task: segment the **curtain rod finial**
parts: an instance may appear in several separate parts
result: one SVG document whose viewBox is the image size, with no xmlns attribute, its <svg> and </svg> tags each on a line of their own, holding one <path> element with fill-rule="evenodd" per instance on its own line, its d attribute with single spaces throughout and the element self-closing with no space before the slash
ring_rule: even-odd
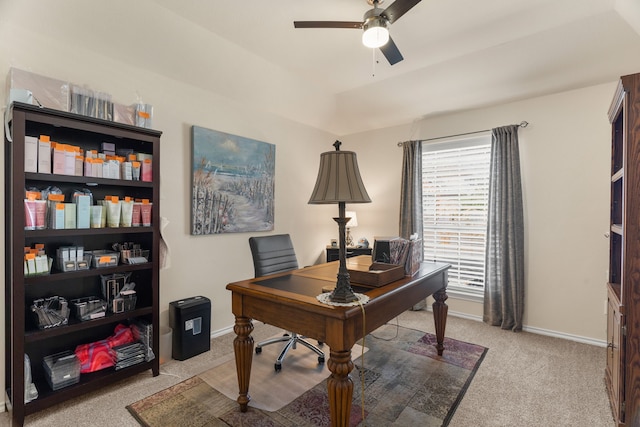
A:
<svg viewBox="0 0 640 427">
<path fill-rule="evenodd" d="M 520 127 L 525 128 L 527 127 L 529 123 L 526 121 L 522 121 L 519 125 Z"/>
</svg>

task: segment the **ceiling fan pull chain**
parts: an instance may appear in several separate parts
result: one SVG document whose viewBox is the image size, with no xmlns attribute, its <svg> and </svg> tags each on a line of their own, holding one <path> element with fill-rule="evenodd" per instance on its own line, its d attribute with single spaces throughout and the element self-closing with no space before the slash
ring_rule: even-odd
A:
<svg viewBox="0 0 640 427">
<path fill-rule="evenodd" d="M 377 61 L 376 60 L 376 53 L 377 49 L 371 49 L 372 53 L 372 77 L 375 77 L 375 70 Z"/>
</svg>

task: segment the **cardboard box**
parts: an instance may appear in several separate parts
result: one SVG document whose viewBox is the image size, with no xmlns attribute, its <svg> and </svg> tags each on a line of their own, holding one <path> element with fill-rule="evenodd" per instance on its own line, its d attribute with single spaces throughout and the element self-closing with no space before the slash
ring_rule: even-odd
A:
<svg viewBox="0 0 640 427">
<path fill-rule="evenodd" d="M 52 160 L 53 166 L 53 173 L 56 174 L 61 174 L 59 175 L 65 174 L 65 161 L 66 157 L 65 154 L 64 145 L 60 144 L 56 144 L 53 150 L 53 162 Z"/>
<path fill-rule="evenodd" d="M 24 172 L 31 172 L 36 173 L 38 170 L 38 138 L 30 136 L 25 136 L 24 151 Z"/>
<path fill-rule="evenodd" d="M 64 163 L 64 170 L 63 174 L 68 175 L 75 176 L 75 152 L 72 146 L 65 146 L 64 157 L 65 158 Z"/>
<path fill-rule="evenodd" d="M 90 228 L 90 196 L 86 195 L 76 195 L 76 228 L 83 229 Z"/>
<path fill-rule="evenodd" d="M 65 221 L 64 228 L 67 229 L 76 229 L 76 203 L 65 203 L 64 206 L 65 217 Z"/>
<path fill-rule="evenodd" d="M 40 135 L 38 142 L 38 173 L 45 173 L 50 174 L 52 170 L 52 166 L 51 165 L 52 161 L 51 156 L 51 145 L 49 137 L 46 135 Z"/>
<path fill-rule="evenodd" d="M 65 207 L 64 203 L 56 203 L 54 212 L 52 214 L 53 223 L 52 226 L 53 229 L 65 229 Z"/>
</svg>

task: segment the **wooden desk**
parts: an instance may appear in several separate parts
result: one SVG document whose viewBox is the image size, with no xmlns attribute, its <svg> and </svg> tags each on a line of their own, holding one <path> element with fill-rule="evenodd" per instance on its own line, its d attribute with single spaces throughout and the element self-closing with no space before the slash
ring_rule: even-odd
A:
<svg viewBox="0 0 640 427">
<path fill-rule="evenodd" d="M 248 393 L 254 345 L 252 318 L 327 343 L 330 348 L 330 355 L 327 365 L 331 373 L 328 382 L 328 393 L 332 426 L 348 427 L 353 391 L 353 383 L 349 375 L 354 367 L 351 356 L 351 349 L 358 340 L 408 309 L 421 300 L 431 295 L 436 299 L 433 305 L 438 354 L 442 356 L 447 313 L 446 294 L 448 264 L 424 262 L 418 273 L 412 277 L 407 277 L 378 288 L 368 288 L 352 283 L 355 292 L 366 293 L 371 299 L 365 306 L 364 327 L 361 306 L 337 307 L 320 303 L 316 298 L 324 286 L 335 284 L 339 262 L 331 262 L 284 273 L 227 284 L 226 288 L 232 292 L 232 311 L 235 316 L 235 331 L 234 347 L 239 387 L 238 403 L 242 412 L 246 412 L 250 397 Z M 359 256 L 347 260 L 347 269 L 351 263 L 371 263 L 371 257 Z"/>
</svg>

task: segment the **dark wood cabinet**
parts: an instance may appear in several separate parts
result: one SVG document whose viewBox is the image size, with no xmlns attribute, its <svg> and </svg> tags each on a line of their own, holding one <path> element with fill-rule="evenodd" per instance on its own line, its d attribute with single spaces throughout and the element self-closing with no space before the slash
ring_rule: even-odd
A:
<svg viewBox="0 0 640 427">
<path fill-rule="evenodd" d="M 608 303 L 607 326 L 607 359 L 605 377 L 613 414 L 619 426 L 640 426 L 640 274 L 640 180 L 640 73 L 621 77 L 609 111 L 609 118 L 611 125 L 611 164 L 609 280 L 607 287 Z"/>
<path fill-rule="evenodd" d="M 608 313 L 607 320 L 608 342 L 607 350 L 606 379 L 609 390 L 612 409 L 618 420 L 621 416 L 620 410 L 621 394 L 622 390 L 621 383 L 622 377 L 621 372 L 621 325 L 622 327 L 620 308 L 619 291 L 615 291 L 615 285 L 608 288 Z"/>
<path fill-rule="evenodd" d="M 159 245 L 160 241 L 159 188 L 160 132 L 15 102 L 8 111 L 12 133 L 5 135 L 5 386 L 7 403 L 14 425 L 22 425 L 25 416 L 149 369 L 155 375 L 159 375 Z M 90 188 L 94 202 L 112 196 L 148 199 L 152 203 L 151 226 L 102 228 L 25 230 L 25 188 L 44 188 L 55 185 L 66 195 L 78 188 Z M 103 143 L 112 144 L 116 150 L 133 151 L 151 156 L 151 182 L 31 172 L 25 172 L 25 139 L 49 134 L 51 140 L 80 147 L 84 150 L 100 150 Z M 120 323 L 126 324 L 131 319 L 138 319 L 152 325 L 152 349 L 156 357 L 151 360 L 117 370 L 110 368 L 87 374 L 81 374 L 79 383 L 55 390 L 47 383 L 43 360 L 46 356 L 64 351 L 74 351 L 76 346 L 101 340 L 113 335 L 115 327 Z M 137 300 L 134 309 L 86 321 L 75 320 L 72 312 L 67 325 L 41 329 L 29 309 L 35 299 L 56 296 L 64 297 L 68 303 L 75 298 L 102 295 L 101 275 L 125 272 L 136 285 Z M 24 248 L 42 243 L 48 256 L 55 259 L 57 249 L 62 246 L 83 247 L 85 251 L 109 249 L 115 242 L 136 242 L 149 251 L 148 262 L 136 264 L 123 264 L 77 271 L 61 271 L 54 265 L 50 273 L 36 276 L 24 275 Z M 25 353 L 29 356 L 32 377 L 39 396 L 25 404 Z"/>
<path fill-rule="evenodd" d="M 372 249 L 370 248 L 346 247 L 346 256 L 347 258 L 355 256 L 364 255 L 372 255 Z M 326 246 L 326 256 L 327 262 L 333 261 L 337 261 L 339 258 L 339 248 L 332 246 Z"/>
</svg>

